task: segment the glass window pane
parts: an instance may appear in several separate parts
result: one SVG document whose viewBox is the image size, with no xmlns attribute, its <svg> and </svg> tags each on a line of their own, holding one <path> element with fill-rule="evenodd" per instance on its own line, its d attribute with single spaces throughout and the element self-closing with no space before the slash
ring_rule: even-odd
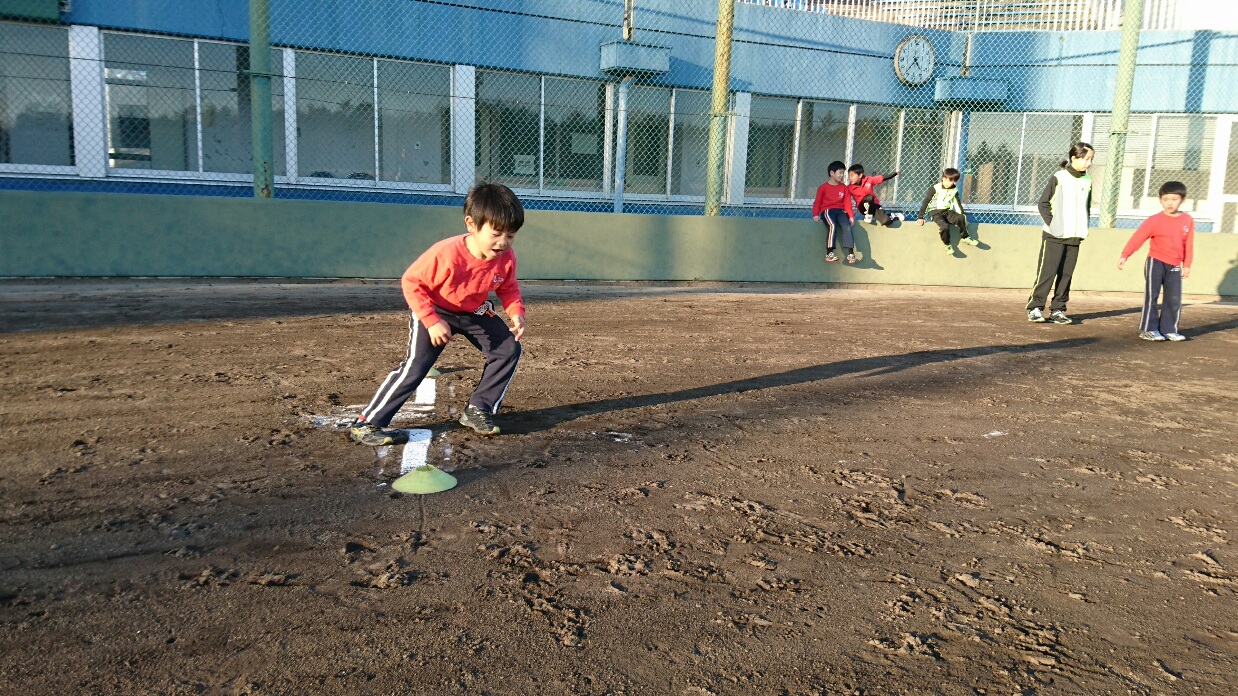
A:
<svg viewBox="0 0 1238 696">
<path fill-rule="evenodd" d="M 1127 139 L 1121 174 L 1118 205 L 1119 211 L 1144 208 L 1144 189 L 1151 138 L 1152 116 L 1148 114 L 1133 114 L 1129 117 Z M 1093 167 L 1089 170 L 1093 183 L 1093 210 L 1100 210 L 1104 178 L 1109 175 L 1107 160 L 1112 119 L 1110 114 L 1095 114 L 1092 143 L 1096 147 Z M 1147 210 L 1160 210 L 1157 201 L 1153 198 Z"/>
<path fill-rule="evenodd" d="M 941 111 L 907 109 L 904 114 L 901 159 L 899 166 L 901 172 L 897 180 L 897 197 L 899 201 L 918 204 L 931 186 L 940 181 L 945 159 L 944 141 L 948 115 Z"/>
<path fill-rule="evenodd" d="M 188 40 L 104 33 L 104 46 L 108 107 L 109 167 L 120 168 L 189 171 L 198 171 L 193 42 Z"/>
<path fill-rule="evenodd" d="M 476 175 L 482 179 L 518 188 L 538 188 L 539 178 L 541 82 L 538 76 L 478 70 L 476 80 L 477 97 L 476 128 Z"/>
<path fill-rule="evenodd" d="M 0 101 L 0 163 L 73 166 L 68 48 L 68 34 L 67 29 L 0 23 Z M 100 142 L 89 145 L 98 148 Z"/>
<path fill-rule="evenodd" d="M 855 137 L 851 164 L 859 164 L 865 167 L 866 174 L 872 175 L 892 173 L 897 167 L 897 153 L 899 109 L 885 106 L 859 105 L 856 110 Z M 876 187 L 877 198 L 886 199 L 893 190 L 894 182 Z"/>
<path fill-rule="evenodd" d="M 451 68 L 444 66 L 385 60 L 378 61 L 379 129 L 382 179 L 388 181 L 445 184 L 451 181 L 450 156 L 450 98 Z"/>
<path fill-rule="evenodd" d="M 791 168 L 796 122 L 797 100 L 753 96 L 751 103 L 751 114 L 747 152 L 747 162 L 745 195 L 756 197 L 790 198 Z"/>
<path fill-rule="evenodd" d="M 199 79 L 201 98 L 203 171 L 250 174 L 253 168 L 252 138 L 251 89 L 249 74 L 249 51 L 248 46 L 201 41 L 199 45 Z M 284 175 L 283 109 L 282 78 L 272 78 L 272 132 L 275 174 Z M 272 73 L 282 74 L 282 52 L 276 48 L 272 53 Z"/>
<path fill-rule="evenodd" d="M 795 198 L 815 198 L 817 188 L 828 178 L 827 167 L 831 161 L 844 159 L 846 151 L 850 108 L 847 104 L 823 102 L 805 101 L 802 107 Z"/>
<path fill-rule="evenodd" d="M 963 179 L 963 200 L 967 203 L 1001 205 L 1013 205 L 1017 156 L 1023 124 L 1023 114 L 998 112 L 972 112 L 968 131 L 966 169 L 970 175 Z"/>
<path fill-rule="evenodd" d="M 1019 188 L 1015 205 L 1036 206 L 1050 177 L 1059 170 L 1061 161 L 1066 158 L 1071 146 L 1081 138 L 1082 116 L 1070 114 L 1028 114 L 1023 139 L 1023 152 L 1019 177 Z"/>
<path fill-rule="evenodd" d="M 1183 209 L 1194 212 L 1198 210 L 1198 204 L 1208 199 L 1216 124 L 1215 118 L 1201 115 L 1162 115 L 1157 118 L 1153 159 L 1153 166 L 1146 196 L 1154 202 L 1145 201 L 1145 209 L 1157 209 L 1155 204 L 1160 186 L 1167 181 L 1178 181 L 1186 185 L 1188 200 Z"/>
<path fill-rule="evenodd" d="M 603 182 L 605 119 L 605 83 L 581 80 L 545 78 L 545 185 L 546 189 L 601 191 Z"/>
<path fill-rule="evenodd" d="M 298 130 L 298 167 L 300 176 L 368 180 L 375 179 L 375 161 L 373 83 L 373 62 L 369 59 L 298 51 L 296 61 Z"/>
<path fill-rule="evenodd" d="M 706 188 L 711 97 L 709 92 L 679 89 L 675 91 L 671 195 L 704 196 Z"/>
<path fill-rule="evenodd" d="M 1231 132 L 1229 142 L 1224 180 L 1223 185 L 1223 195 L 1238 195 L 1238 122 L 1231 124 Z"/>
<path fill-rule="evenodd" d="M 629 193 L 665 195 L 667 191 L 667 159 L 668 155 L 671 89 L 635 86 L 631 90 L 628 103 L 626 163 L 624 190 Z"/>
</svg>

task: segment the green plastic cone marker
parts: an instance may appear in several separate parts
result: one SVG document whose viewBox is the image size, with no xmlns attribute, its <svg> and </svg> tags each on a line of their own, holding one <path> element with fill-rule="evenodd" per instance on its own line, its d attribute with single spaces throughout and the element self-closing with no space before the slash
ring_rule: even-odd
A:
<svg viewBox="0 0 1238 696">
<path fill-rule="evenodd" d="M 441 376 L 441 372 L 436 368 L 432 367 L 427 374 L 427 377 L 436 377 Z"/>
<path fill-rule="evenodd" d="M 392 488 L 398 492 L 412 494 L 429 494 L 442 492 L 454 488 L 458 481 L 449 474 L 428 464 L 417 468 L 393 481 Z"/>
</svg>

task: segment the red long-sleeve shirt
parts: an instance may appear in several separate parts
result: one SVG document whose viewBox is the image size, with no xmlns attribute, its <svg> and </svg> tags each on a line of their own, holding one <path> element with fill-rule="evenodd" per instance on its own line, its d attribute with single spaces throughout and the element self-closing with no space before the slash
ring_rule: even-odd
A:
<svg viewBox="0 0 1238 696">
<path fill-rule="evenodd" d="M 842 184 L 837 184 L 827 181 L 818 188 L 813 207 L 813 218 L 821 216 L 825 210 L 838 209 L 846 211 L 849 218 L 854 219 L 852 205 L 855 201 L 846 185 Z"/>
<path fill-rule="evenodd" d="M 1193 261 L 1194 220 L 1189 214 L 1181 213 L 1172 217 L 1162 212 L 1146 219 L 1131 237 L 1121 252 L 1121 258 L 1126 259 L 1141 247 L 1145 241 L 1150 240 L 1149 257 L 1173 266 L 1183 265 L 1189 268 Z"/>
<path fill-rule="evenodd" d="M 892 175 L 878 175 L 861 177 L 859 184 L 847 186 L 850 192 L 857 204 L 869 195 L 873 196 L 875 204 L 880 205 L 880 201 L 876 195 L 874 190 L 876 186 L 880 185 L 897 174 Z"/>
<path fill-rule="evenodd" d="M 492 261 L 478 259 L 471 254 L 465 243 L 468 234 L 445 239 L 431 246 L 406 270 L 401 279 L 403 294 L 414 315 L 428 328 L 441 320 L 434 307 L 458 313 L 472 313 L 482 305 L 492 291 L 496 293 L 510 317 L 523 316 L 525 311 L 516 275 L 516 258 L 510 247 Z"/>
</svg>

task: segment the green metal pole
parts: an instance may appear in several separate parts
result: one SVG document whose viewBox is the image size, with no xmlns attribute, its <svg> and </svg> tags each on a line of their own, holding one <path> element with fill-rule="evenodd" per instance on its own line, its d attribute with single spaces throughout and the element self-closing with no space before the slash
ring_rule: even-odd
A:
<svg viewBox="0 0 1238 696">
<path fill-rule="evenodd" d="M 1116 83 L 1101 200 L 1099 224 L 1100 228 L 1112 228 L 1115 224 L 1120 191 L 1130 111 L 1137 60 L 1139 39 L 1143 16 L 1144 0 L 1125 0 L 1121 43 L 1117 68 Z"/>
<path fill-rule="evenodd" d="M 271 90 L 270 11 L 269 0 L 249 0 L 250 40 L 249 45 L 251 104 L 254 186 L 254 197 L 259 198 L 273 198 L 272 97 Z"/>
<path fill-rule="evenodd" d="M 716 39 L 714 73 L 708 154 L 705 215 L 716 216 L 720 214 L 724 180 L 727 110 L 728 106 L 732 39 L 734 24 L 735 0 L 719 0 Z"/>
</svg>

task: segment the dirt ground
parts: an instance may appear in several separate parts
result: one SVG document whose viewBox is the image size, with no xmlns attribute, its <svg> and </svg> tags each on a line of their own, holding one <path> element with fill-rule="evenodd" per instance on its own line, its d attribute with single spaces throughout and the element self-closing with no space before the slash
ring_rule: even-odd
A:
<svg viewBox="0 0 1238 696">
<path fill-rule="evenodd" d="M 8 282 L 0 290 L 0 691 L 27 694 L 401 694 L 1234 693 L 1238 688 L 1238 472 L 1238 305 L 1196 302 L 1184 311 L 1185 344 L 1137 341 L 1138 296 L 1080 296 L 1072 301 L 1073 326 L 1027 324 L 1022 293 L 752 286 L 674 287 L 525 284 L 530 323 L 524 359 L 499 417 L 504 435 L 482 439 L 453 421 L 480 373 L 480 356 L 461 340 L 443 354 L 436 412 L 416 422 L 434 430 L 430 460 L 459 478 L 456 489 L 425 498 L 392 492 L 400 448 L 381 458 L 310 419 L 366 400 L 402 354 L 407 326 L 395 284 L 142 281 Z"/>
</svg>

